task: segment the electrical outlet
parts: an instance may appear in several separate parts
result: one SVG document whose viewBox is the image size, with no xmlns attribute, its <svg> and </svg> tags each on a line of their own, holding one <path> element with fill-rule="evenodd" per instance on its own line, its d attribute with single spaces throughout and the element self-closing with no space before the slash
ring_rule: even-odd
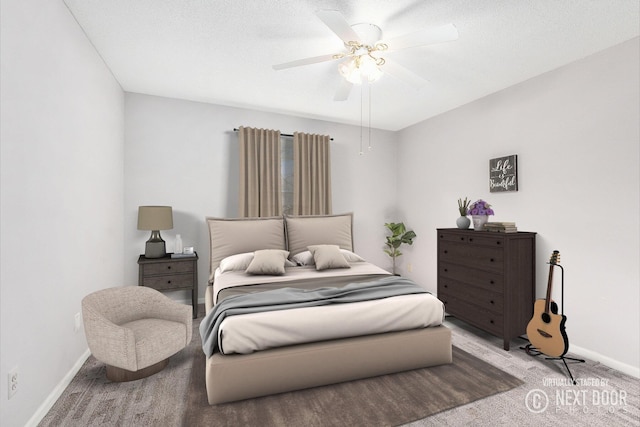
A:
<svg viewBox="0 0 640 427">
<path fill-rule="evenodd" d="M 74 319 L 74 332 L 79 332 L 81 327 L 81 313 L 79 312 L 75 314 Z"/>
<path fill-rule="evenodd" d="M 14 367 L 8 374 L 8 399 L 10 399 L 15 395 L 18 390 L 18 367 Z"/>
<path fill-rule="evenodd" d="M 412 263 L 409 263 L 408 262 L 407 267 L 408 272 L 412 272 Z"/>
</svg>

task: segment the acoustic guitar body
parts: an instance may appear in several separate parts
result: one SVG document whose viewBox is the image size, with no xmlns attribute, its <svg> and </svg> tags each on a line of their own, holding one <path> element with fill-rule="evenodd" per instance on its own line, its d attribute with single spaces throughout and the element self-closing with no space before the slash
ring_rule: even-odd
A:
<svg viewBox="0 0 640 427">
<path fill-rule="evenodd" d="M 557 305 L 553 302 L 550 304 L 552 309 L 545 313 L 546 299 L 537 299 L 534 304 L 534 314 L 527 327 L 527 336 L 532 345 L 541 352 L 551 357 L 562 357 L 568 350 L 569 344 L 567 335 L 565 329 L 566 316 L 557 314 Z"/>
</svg>

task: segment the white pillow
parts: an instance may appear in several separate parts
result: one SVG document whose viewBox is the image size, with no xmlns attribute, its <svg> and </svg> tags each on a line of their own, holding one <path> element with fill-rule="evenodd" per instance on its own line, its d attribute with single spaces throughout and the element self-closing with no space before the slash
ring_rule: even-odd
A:
<svg viewBox="0 0 640 427">
<path fill-rule="evenodd" d="M 220 273 L 223 273 L 227 271 L 244 271 L 247 269 L 254 257 L 254 252 L 246 253 L 233 255 L 223 259 L 219 265 Z M 285 262 L 285 267 L 296 267 L 298 264 L 288 259 Z"/>
<path fill-rule="evenodd" d="M 227 257 L 220 261 L 219 267 L 220 269 L 220 273 L 223 273 L 227 271 L 243 271 L 247 269 L 254 257 L 253 251 L 248 253 L 243 253 L 234 255 Z"/>
<path fill-rule="evenodd" d="M 289 252 L 284 250 L 270 249 L 265 250 L 259 250 L 254 252 L 254 256 L 246 270 L 246 273 L 257 275 L 283 275 L 285 272 L 285 266 Z"/>
<path fill-rule="evenodd" d="M 339 246 L 335 245 L 313 245 L 307 247 L 313 256 L 316 268 L 318 271 L 327 269 L 344 268 L 350 268 L 350 264 L 341 253 Z"/>
<path fill-rule="evenodd" d="M 309 250 L 307 250 L 296 255 L 291 258 L 296 264 L 301 266 L 310 265 L 315 265 L 315 262 L 313 256 Z M 345 249 L 340 249 L 341 253 L 348 262 L 365 262 L 365 259 L 354 253 Z"/>
</svg>

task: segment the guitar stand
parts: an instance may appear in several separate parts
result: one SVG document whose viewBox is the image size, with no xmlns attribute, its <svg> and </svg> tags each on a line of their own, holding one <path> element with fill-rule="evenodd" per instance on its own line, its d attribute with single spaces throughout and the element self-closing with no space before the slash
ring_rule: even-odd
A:
<svg viewBox="0 0 640 427">
<path fill-rule="evenodd" d="M 549 360 L 553 361 L 562 360 L 563 363 L 570 377 L 573 384 L 576 385 L 577 383 L 572 374 L 567 362 L 569 360 L 575 363 L 585 363 L 584 359 L 575 358 L 563 356 L 557 357 L 546 357 L 545 360 Z M 564 315 L 564 270 L 562 266 L 556 263 L 555 267 L 559 267 L 561 270 L 561 314 Z M 521 347 L 519 348 L 527 351 L 525 352 L 531 356 L 536 357 L 543 353 L 536 348 L 529 344 L 525 345 L 527 346 Z"/>
<path fill-rule="evenodd" d="M 567 360 L 571 361 L 575 363 L 585 363 L 586 360 L 563 356 L 557 357 L 546 357 L 545 360 L 549 360 L 553 361 L 562 360 L 567 371 L 570 377 L 573 384 L 576 385 L 577 383 L 573 376 L 571 371 L 568 365 Z M 519 348 L 525 350 L 527 354 L 534 357 L 541 356 L 539 355 L 544 354 L 530 344 L 526 344 L 528 345 Z"/>
</svg>

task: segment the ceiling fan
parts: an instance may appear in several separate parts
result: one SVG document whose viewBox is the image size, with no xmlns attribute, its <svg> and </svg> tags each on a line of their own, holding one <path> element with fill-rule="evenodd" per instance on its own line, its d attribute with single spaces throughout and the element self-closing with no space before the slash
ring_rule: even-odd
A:
<svg viewBox="0 0 640 427">
<path fill-rule="evenodd" d="M 426 80 L 401 65 L 381 56 L 383 53 L 432 44 L 457 40 L 458 32 L 453 23 L 433 28 L 427 28 L 385 41 L 382 40 L 382 31 L 378 26 L 368 23 L 362 23 L 350 25 L 339 11 L 333 10 L 322 10 L 315 13 L 320 20 L 344 42 L 345 51 L 334 53 L 273 65 L 273 70 L 279 70 L 329 61 L 337 61 L 342 60 L 338 69 L 343 78 L 333 100 L 342 101 L 348 99 L 353 83 L 372 82 L 378 79 L 385 72 L 413 86 L 420 87 L 425 84 Z"/>
</svg>

